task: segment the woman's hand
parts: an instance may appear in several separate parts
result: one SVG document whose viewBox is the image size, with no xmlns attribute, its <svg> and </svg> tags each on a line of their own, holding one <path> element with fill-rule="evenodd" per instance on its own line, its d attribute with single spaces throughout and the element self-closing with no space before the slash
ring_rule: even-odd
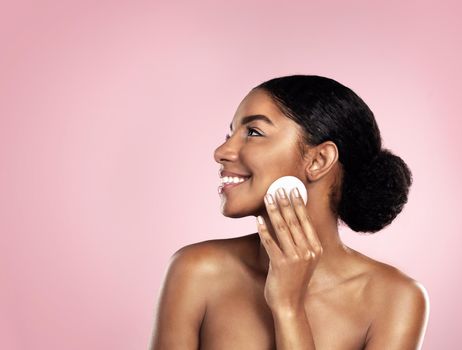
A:
<svg viewBox="0 0 462 350">
<path fill-rule="evenodd" d="M 264 293 L 265 299 L 271 310 L 295 310 L 300 308 L 304 309 L 304 301 L 308 285 L 314 270 L 322 253 L 322 247 L 310 219 L 307 215 L 303 199 L 295 194 L 296 189 L 292 190 L 290 195 L 293 201 L 293 207 L 284 190 L 279 188 L 277 202 L 270 203 L 265 195 L 265 202 L 268 214 L 280 245 L 272 238 L 263 219 L 259 216 L 263 223 L 257 223 L 259 236 L 270 260 Z M 283 190 L 284 198 L 280 197 L 279 190 Z"/>
</svg>

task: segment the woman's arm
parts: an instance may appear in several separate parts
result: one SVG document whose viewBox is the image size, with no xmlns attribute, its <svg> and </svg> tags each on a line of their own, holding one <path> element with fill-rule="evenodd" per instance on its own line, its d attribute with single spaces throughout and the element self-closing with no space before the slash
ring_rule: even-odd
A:
<svg viewBox="0 0 462 350">
<path fill-rule="evenodd" d="M 153 333 L 149 350 L 187 350 L 198 349 L 199 345 L 199 336 L 201 324 L 206 311 L 206 295 L 205 291 L 207 266 L 204 262 L 203 256 L 193 244 L 180 249 L 171 257 L 164 282 L 158 300 Z"/>
<path fill-rule="evenodd" d="M 276 349 L 280 350 L 285 349 L 301 349 L 308 350 L 315 349 L 315 345 L 313 339 L 309 322 L 303 307 L 297 310 L 293 309 L 287 310 L 273 311 L 273 318 L 275 327 Z"/>
<path fill-rule="evenodd" d="M 379 298 L 384 301 L 378 310 L 377 314 L 372 322 L 368 332 L 365 349 L 368 350 L 377 350 L 381 349 L 394 350 L 417 350 L 421 349 L 429 315 L 429 301 L 428 294 L 423 286 L 414 280 L 400 281 L 391 291 L 387 291 Z"/>
</svg>

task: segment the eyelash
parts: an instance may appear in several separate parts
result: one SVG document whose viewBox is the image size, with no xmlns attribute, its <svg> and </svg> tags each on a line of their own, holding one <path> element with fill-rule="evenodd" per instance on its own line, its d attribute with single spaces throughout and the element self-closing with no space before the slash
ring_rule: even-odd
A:
<svg viewBox="0 0 462 350">
<path fill-rule="evenodd" d="M 259 133 L 256 129 L 249 127 L 247 127 L 247 131 L 250 132 L 252 131 L 257 133 L 260 135 L 258 136 L 262 136 L 263 135 Z M 226 134 L 225 139 L 226 142 L 230 137 L 229 134 Z"/>
</svg>

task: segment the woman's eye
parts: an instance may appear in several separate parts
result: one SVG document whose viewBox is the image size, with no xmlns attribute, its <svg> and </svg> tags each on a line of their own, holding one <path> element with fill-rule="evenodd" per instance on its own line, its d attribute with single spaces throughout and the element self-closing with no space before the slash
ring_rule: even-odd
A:
<svg viewBox="0 0 462 350">
<path fill-rule="evenodd" d="M 263 136 L 257 131 L 256 130 L 256 129 L 248 127 L 247 129 L 248 133 L 250 133 L 254 132 L 258 134 L 258 136 Z M 225 141 L 227 141 L 230 137 L 229 133 L 228 135 L 227 133 L 225 136 Z M 249 136 L 251 136 L 250 134 Z"/>
<path fill-rule="evenodd" d="M 261 134 L 257 131 L 254 129 L 249 127 L 248 129 L 247 127 L 248 132 L 255 132 L 259 135 L 257 136 L 261 136 Z"/>
</svg>

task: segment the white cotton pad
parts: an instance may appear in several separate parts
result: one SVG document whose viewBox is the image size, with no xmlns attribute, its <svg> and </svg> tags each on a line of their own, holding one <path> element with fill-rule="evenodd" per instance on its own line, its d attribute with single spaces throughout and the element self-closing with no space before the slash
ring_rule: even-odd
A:
<svg viewBox="0 0 462 350">
<path fill-rule="evenodd" d="M 305 186 L 303 182 L 298 178 L 294 176 L 284 176 L 275 180 L 270 186 L 267 191 L 267 193 L 270 193 L 276 201 L 276 192 L 278 188 L 282 187 L 285 191 L 290 200 L 290 192 L 292 188 L 297 187 L 303 200 L 306 206 L 307 200 L 307 191 Z"/>
</svg>

